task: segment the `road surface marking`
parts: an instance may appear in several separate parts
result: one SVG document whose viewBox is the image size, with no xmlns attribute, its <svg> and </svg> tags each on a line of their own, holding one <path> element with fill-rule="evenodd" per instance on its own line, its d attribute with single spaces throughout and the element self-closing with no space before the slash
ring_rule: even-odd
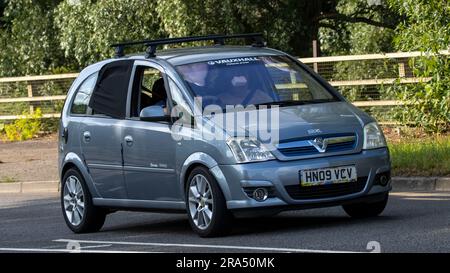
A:
<svg viewBox="0 0 450 273">
<path fill-rule="evenodd" d="M 109 244 L 102 244 L 104 245 L 100 245 L 84 246 L 80 247 L 80 249 L 96 248 L 109 247 L 113 245 Z"/>
<path fill-rule="evenodd" d="M 406 192 L 390 192 L 390 195 L 394 196 L 405 197 L 450 197 L 450 193 L 448 192 Z"/>
<path fill-rule="evenodd" d="M 424 198 L 414 197 L 416 198 L 410 197 L 412 198 L 403 198 L 404 200 L 421 201 L 449 201 L 450 199 L 450 198 Z"/>
<path fill-rule="evenodd" d="M 25 252 L 29 253 L 34 252 L 54 252 L 75 253 L 156 253 L 158 252 L 138 251 L 117 251 L 97 250 L 84 250 L 80 249 L 78 250 L 60 249 L 40 248 L 0 248 L 0 252 Z"/>
<path fill-rule="evenodd" d="M 223 245 L 218 245 L 196 244 L 188 244 L 166 243 L 157 243 L 135 242 L 111 241 L 85 240 L 61 239 L 53 241 L 55 242 L 66 242 L 64 243 L 73 242 L 81 243 L 104 244 L 120 245 L 149 246 L 174 247 L 197 248 L 225 249 L 245 250 L 260 251 L 292 252 L 315 253 L 359 253 L 354 251 L 346 251 L 324 250 L 305 249 L 291 248 L 260 247 L 243 246 Z M 366 251 L 361 253 L 367 253 Z"/>
</svg>

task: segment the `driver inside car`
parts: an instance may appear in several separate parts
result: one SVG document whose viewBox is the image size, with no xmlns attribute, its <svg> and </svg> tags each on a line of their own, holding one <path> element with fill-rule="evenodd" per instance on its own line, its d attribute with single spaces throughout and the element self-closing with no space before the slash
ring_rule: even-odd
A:
<svg viewBox="0 0 450 273">
<path fill-rule="evenodd" d="M 178 67 L 185 80 L 190 86 L 192 89 L 196 90 L 197 94 L 201 96 L 205 95 L 209 93 L 206 86 L 206 79 L 209 72 L 207 63 L 195 63 L 193 64 L 185 65 Z"/>
</svg>

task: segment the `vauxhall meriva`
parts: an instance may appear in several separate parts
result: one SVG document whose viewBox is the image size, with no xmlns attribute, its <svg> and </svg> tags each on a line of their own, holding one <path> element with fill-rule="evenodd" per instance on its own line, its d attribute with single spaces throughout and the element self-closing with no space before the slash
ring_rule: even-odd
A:
<svg viewBox="0 0 450 273">
<path fill-rule="evenodd" d="M 62 213 L 69 228 L 76 233 L 98 231 L 104 223 L 106 215 L 118 210 L 134 210 L 186 212 L 193 230 L 201 236 L 217 236 L 229 230 L 234 217 L 248 217 L 273 214 L 285 210 L 341 205 L 351 217 L 367 217 L 379 215 L 387 204 L 390 186 L 390 157 L 382 131 L 373 118 L 352 105 L 316 73 L 293 57 L 277 50 L 266 48 L 260 33 L 229 36 L 216 35 L 166 39 L 115 44 L 116 57 L 89 66 L 82 71 L 69 90 L 60 121 L 59 156 Z M 213 46 L 170 49 L 155 52 L 159 45 L 213 40 Z M 127 46 L 146 45 L 146 54 L 124 56 Z M 241 38 L 254 43 L 249 46 L 226 46 L 224 40 Z"/>
</svg>

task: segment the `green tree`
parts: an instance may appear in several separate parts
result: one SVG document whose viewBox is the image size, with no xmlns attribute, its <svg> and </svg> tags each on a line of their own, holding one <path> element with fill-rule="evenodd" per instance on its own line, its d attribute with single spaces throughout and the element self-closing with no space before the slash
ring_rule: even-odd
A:
<svg viewBox="0 0 450 273">
<path fill-rule="evenodd" d="M 60 45 L 64 50 L 66 58 L 71 58 L 77 61 L 76 65 L 80 68 L 92 63 L 113 56 L 113 50 L 109 47 L 112 43 L 130 40 L 135 40 L 157 38 L 166 36 L 165 32 L 160 28 L 160 20 L 156 10 L 156 6 L 157 0 L 131 0 L 127 1 L 117 0 L 100 1 L 86 0 L 78 1 L 65 1 L 60 4 L 56 11 L 56 23 L 59 33 Z"/>
<path fill-rule="evenodd" d="M 390 0 L 391 7 L 399 10 L 399 12 L 407 18 L 398 26 L 395 41 L 396 48 L 403 51 L 423 51 L 423 56 L 411 60 L 410 65 L 413 69 L 414 76 L 430 78 L 432 80 L 409 86 L 400 85 L 394 86 L 393 91 L 399 98 L 405 102 L 406 106 L 397 109 L 396 116 L 403 123 L 411 122 L 415 125 L 423 127 L 426 131 L 437 133 L 450 129 L 450 61 L 447 55 L 441 54 L 440 50 L 448 50 L 450 43 L 450 2 L 439 0 Z"/>
<path fill-rule="evenodd" d="M 78 70 L 87 65 L 113 55 L 113 51 L 108 45 L 120 41 L 157 38 L 171 36 L 194 35 L 216 33 L 263 32 L 268 40 L 270 46 L 286 51 L 298 56 L 312 56 L 312 40 L 319 40 L 319 29 L 334 29 L 335 36 L 345 32 L 355 33 L 353 41 L 362 40 L 355 34 L 365 35 L 365 30 L 360 31 L 342 27 L 355 24 L 372 25 L 378 27 L 394 28 L 399 17 L 385 5 L 373 5 L 361 0 L 273 0 L 269 1 L 247 0 L 137 0 L 124 1 L 113 0 L 0 0 L 0 44 L 2 48 L 0 55 L 0 76 L 45 73 L 56 71 Z M 365 39 L 374 41 L 375 34 Z"/>
<path fill-rule="evenodd" d="M 341 1 L 336 5 L 336 10 L 340 13 L 350 17 L 354 16 L 363 10 L 366 12 L 365 16 L 377 22 L 387 21 L 383 24 L 369 24 L 365 22 L 350 22 L 334 21 L 327 19 L 322 21 L 319 33 L 322 53 L 327 56 L 337 55 L 358 54 L 372 53 L 391 52 L 394 50 L 393 44 L 394 30 L 395 26 L 399 23 L 399 19 L 392 18 L 393 16 L 400 17 L 396 15 L 393 9 L 389 9 L 389 4 L 384 1 L 375 1 L 371 2 L 366 0 L 350 0 L 346 1 Z M 385 10 L 389 10 L 388 15 L 391 16 L 384 20 L 385 15 Z"/>
<path fill-rule="evenodd" d="M 0 76 L 8 76 L 28 74 L 40 74 L 46 72 L 63 64 L 62 52 L 58 47 L 59 42 L 55 32 L 53 21 L 53 11 L 60 1 L 58 0 L 40 0 L 36 1 L 30 0 L 8 0 L 0 4 L 1 19 L 0 22 L 0 45 L 2 49 L 0 52 Z"/>
<path fill-rule="evenodd" d="M 160 0 L 157 9 L 165 29 L 171 36 L 214 33 L 263 32 L 267 38 L 271 46 L 287 51 L 298 56 L 312 56 L 312 40 L 319 40 L 319 28 L 327 28 L 333 30 L 338 35 L 346 31 L 345 26 L 358 23 L 391 29 L 395 28 L 399 18 L 396 13 L 386 5 L 369 5 L 368 1 L 356 0 L 345 1 L 341 0 L 280 0 L 268 1 L 246 0 L 237 1 L 233 0 L 211 0 L 207 1 L 197 0 Z M 348 2 L 354 3 L 348 11 L 341 7 L 348 6 Z"/>
</svg>

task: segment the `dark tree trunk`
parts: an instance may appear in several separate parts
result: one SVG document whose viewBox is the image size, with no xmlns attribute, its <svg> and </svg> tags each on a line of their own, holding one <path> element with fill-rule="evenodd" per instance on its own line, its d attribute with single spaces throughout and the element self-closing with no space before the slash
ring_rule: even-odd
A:
<svg viewBox="0 0 450 273">
<path fill-rule="evenodd" d="M 319 31 L 319 25 L 318 18 L 322 11 L 322 0 L 316 0 L 312 1 L 308 0 L 303 1 L 297 1 L 294 8 L 296 17 L 292 18 L 295 20 L 295 27 L 292 35 L 289 44 L 292 49 L 292 53 L 296 56 L 303 57 L 313 57 L 313 40 L 317 41 L 318 52 L 318 56 L 320 56 Z"/>
</svg>

